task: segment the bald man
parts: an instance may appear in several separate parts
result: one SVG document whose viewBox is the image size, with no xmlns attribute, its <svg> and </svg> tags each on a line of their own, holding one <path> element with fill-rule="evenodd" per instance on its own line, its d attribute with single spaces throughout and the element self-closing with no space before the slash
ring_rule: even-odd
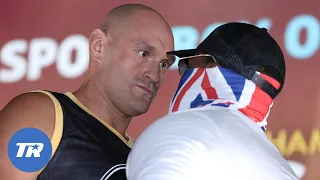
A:
<svg viewBox="0 0 320 180">
<path fill-rule="evenodd" d="M 112 179 L 120 180 L 125 179 L 125 163 L 133 142 L 125 132 L 132 117 L 140 115 L 146 112 L 163 82 L 167 70 L 174 62 L 174 57 L 165 53 L 174 49 L 173 37 L 170 26 L 160 14 L 151 8 L 143 5 L 133 4 L 118 7 L 109 12 L 103 20 L 100 28 L 93 31 L 89 38 L 89 44 L 90 62 L 86 78 L 83 84 L 77 91 L 62 93 L 47 91 L 37 91 L 25 93 L 14 98 L 0 113 L 0 162 L 1 166 L 0 173 L 1 179 L 20 180 L 76 180 L 83 179 L 87 180 Z M 19 130 L 28 127 L 38 128 L 50 138 L 52 145 L 52 155 L 50 161 L 43 169 L 36 172 L 23 172 L 17 169 L 10 161 L 8 157 L 8 143 L 13 134 Z"/>
</svg>

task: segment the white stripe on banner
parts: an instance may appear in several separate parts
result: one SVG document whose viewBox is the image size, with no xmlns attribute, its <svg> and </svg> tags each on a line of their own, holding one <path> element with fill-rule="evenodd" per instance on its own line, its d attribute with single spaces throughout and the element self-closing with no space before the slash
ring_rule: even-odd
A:
<svg viewBox="0 0 320 180">
<path fill-rule="evenodd" d="M 205 73 L 203 72 L 200 76 L 193 84 L 188 91 L 187 90 L 181 101 L 179 106 L 178 110 L 185 109 L 189 109 L 191 104 L 191 102 L 195 100 L 198 94 L 199 93 L 203 91 L 201 87 L 201 82 L 202 84 L 203 78 Z"/>
<path fill-rule="evenodd" d="M 172 103 L 170 104 L 169 113 L 173 112 L 172 111 L 172 109 L 177 99 L 177 98 L 181 91 L 190 80 L 194 75 L 194 74 L 198 71 L 194 70 L 187 80 L 185 82 L 181 87 L 174 98 L 175 98 L 173 101 L 171 100 Z"/>
<path fill-rule="evenodd" d="M 241 95 L 239 100 L 240 104 L 244 105 L 244 107 L 248 106 L 250 103 L 252 99 L 252 96 L 255 90 L 256 86 L 252 81 L 246 79 L 245 82 L 242 95 Z"/>
<path fill-rule="evenodd" d="M 227 82 L 225 78 L 221 72 L 220 70 L 211 69 L 213 70 L 211 71 L 215 70 L 215 72 L 210 73 L 209 77 L 210 83 L 212 86 L 212 87 L 216 88 L 216 91 L 218 98 L 224 97 L 222 98 L 232 101 L 236 101 L 236 98 L 232 90 L 232 89 Z M 212 76 L 213 73 L 217 75 L 216 76 Z"/>
</svg>

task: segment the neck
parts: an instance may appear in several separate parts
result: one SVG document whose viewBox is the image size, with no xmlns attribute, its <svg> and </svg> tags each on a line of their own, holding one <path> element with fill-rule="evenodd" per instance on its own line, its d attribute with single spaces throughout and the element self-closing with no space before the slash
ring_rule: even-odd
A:
<svg viewBox="0 0 320 180">
<path fill-rule="evenodd" d="M 113 104 L 107 96 L 96 82 L 88 80 L 76 91 L 73 93 L 81 103 L 85 106 L 97 116 L 111 126 L 116 130 L 124 137 L 125 137 L 125 133 L 131 120 L 131 117 L 126 116 L 119 111 Z"/>
<path fill-rule="evenodd" d="M 200 68 L 194 69 L 188 69 L 183 75 L 181 79 L 177 90 L 172 100 L 169 112 L 182 111 L 180 110 L 186 109 L 208 107 L 214 107 L 218 106 L 233 109 L 239 111 L 255 122 L 265 131 L 267 127 L 267 121 L 266 121 L 273 103 L 272 97 L 270 97 L 252 82 L 237 74 L 230 70 L 219 67 L 211 68 L 204 69 Z M 275 86 L 280 86 L 273 79 L 264 75 L 263 77 L 268 81 Z"/>
</svg>

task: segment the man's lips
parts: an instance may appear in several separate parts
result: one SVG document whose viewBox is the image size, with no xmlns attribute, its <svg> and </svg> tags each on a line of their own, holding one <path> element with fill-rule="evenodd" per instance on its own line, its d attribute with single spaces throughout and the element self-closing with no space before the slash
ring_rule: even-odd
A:
<svg viewBox="0 0 320 180">
<path fill-rule="evenodd" d="M 152 90 L 152 89 L 145 86 L 137 85 L 137 86 L 146 92 L 152 95 L 154 94 L 154 90 Z"/>
</svg>

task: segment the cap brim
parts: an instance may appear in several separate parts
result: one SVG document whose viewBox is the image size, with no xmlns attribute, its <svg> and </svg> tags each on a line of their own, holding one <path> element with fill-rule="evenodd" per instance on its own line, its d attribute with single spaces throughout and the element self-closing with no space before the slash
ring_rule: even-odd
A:
<svg viewBox="0 0 320 180">
<path fill-rule="evenodd" d="M 178 56 L 180 58 L 184 57 L 191 56 L 195 55 L 197 52 L 197 50 L 195 49 L 187 49 L 189 50 L 185 50 L 173 51 L 167 52 L 167 54 L 172 55 Z"/>
</svg>

